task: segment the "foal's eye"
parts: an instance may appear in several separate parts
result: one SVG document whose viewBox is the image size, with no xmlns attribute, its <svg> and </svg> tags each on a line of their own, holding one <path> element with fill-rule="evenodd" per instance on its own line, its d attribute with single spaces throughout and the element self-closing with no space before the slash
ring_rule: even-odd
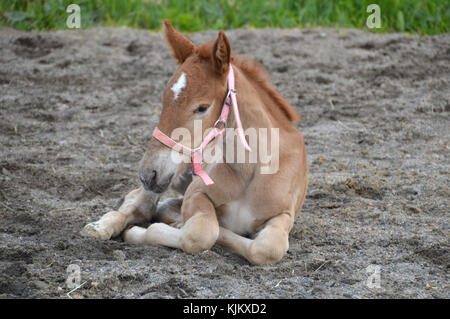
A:
<svg viewBox="0 0 450 319">
<path fill-rule="evenodd" d="M 204 113 L 209 107 L 210 106 L 206 104 L 202 104 L 200 105 L 195 109 L 194 113 Z"/>
</svg>

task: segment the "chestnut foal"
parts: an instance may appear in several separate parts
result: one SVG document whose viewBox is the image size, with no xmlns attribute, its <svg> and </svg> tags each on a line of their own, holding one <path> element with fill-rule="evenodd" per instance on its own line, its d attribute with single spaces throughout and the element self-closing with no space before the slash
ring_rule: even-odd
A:
<svg viewBox="0 0 450 319">
<path fill-rule="evenodd" d="M 223 32 L 219 32 L 217 39 L 197 47 L 187 38 L 173 28 L 167 19 L 164 23 L 164 35 L 168 45 L 180 66 L 169 82 L 162 96 L 163 107 L 158 125 L 140 166 L 139 173 L 142 186 L 128 194 L 120 208 L 104 215 L 99 221 L 86 225 L 81 234 L 107 240 L 122 233 L 130 224 L 153 221 L 147 229 L 136 226 L 126 229 L 123 235 L 125 241 L 134 244 L 162 245 L 181 249 L 187 253 L 198 253 L 209 249 L 216 243 L 244 257 L 254 264 L 269 264 L 278 262 L 288 250 L 288 235 L 303 204 L 307 188 L 307 166 L 305 146 L 302 135 L 292 123 L 300 120 L 300 116 L 291 107 L 272 87 L 263 68 L 252 60 L 232 57 L 229 41 Z M 254 163 L 235 163 L 225 160 L 215 163 L 202 163 L 202 152 L 211 148 L 215 144 L 204 138 L 201 149 L 198 144 L 174 141 L 169 135 L 177 128 L 186 128 L 193 137 L 195 120 L 201 120 L 203 133 L 212 126 L 214 133 L 211 139 L 220 140 L 234 149 L 245 147 L 247 156 L 251 154 L 242 130 L 248 128 L 278 129 L 278 142 L 278 170 L 269 174 L 260 173 L 263 163 L 259 159 Z M 179 199 L 168 199 L 158 204 L 160 194 L 170 186 L 185 196 Z M 193 175 L 188 168 L 191 164 L 177 164 L 170 155 L 173 150 L 180 152 L 192 163 Z M 234 135 L 228 136 L 220 127 L 237 128 L 241 141 L 234 145 Z M 182 228 L 172 227 L 178 220 Z M 232 112 L 228 118 L 228 107 L 232 107 Z"/>
</svg>

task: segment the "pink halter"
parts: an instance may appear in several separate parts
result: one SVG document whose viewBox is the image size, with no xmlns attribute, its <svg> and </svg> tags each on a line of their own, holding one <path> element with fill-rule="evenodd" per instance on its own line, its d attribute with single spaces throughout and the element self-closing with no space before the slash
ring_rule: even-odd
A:
<svg viewBox="0 0 450 319">
<path fill-rule="evenodd" d="M 180 153 L 190 156 L 192 161 L 192 169 L 194 174 L 199 176 L 207 186 L 215 183 L 202 168 L 201 164 L 203 160 L 203 152 L 207 145 L 217 137 L 222 137 L 225 133 L 226 123 L 229 112 L 229 107 L 233 105 L 233 110 L 239 137 L 246 150 L 251 152 L 251 150 L 244 137 L 244 133 L 240 119 L 236 97 L 234 72 L 231 64 L 228 76 L 228 91 L 225 99 L 220 117 L 214 124 L 213 130 L 210 131 L 201 143 L 199 147 L 192 149 L 176 142 L 157 128 L 154 129 L 153 136 L 163 144 Z M 220 131 L 217 127 L 218 123 L 223 123 L 224 127 Z"/>
</svg>

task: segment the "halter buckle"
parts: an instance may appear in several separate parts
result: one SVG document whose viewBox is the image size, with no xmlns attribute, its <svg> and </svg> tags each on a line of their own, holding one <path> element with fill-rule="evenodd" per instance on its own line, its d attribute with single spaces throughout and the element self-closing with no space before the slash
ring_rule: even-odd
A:
<svg viewBox="0 0 450 319">
<path fill-rule="evenodd" d="M 234 89 L 229 89 L 227 95 L 226 95 L 224 104 L 225 104 L 230 107 L 232 106 L 232 100 L 230 94 L 231 96 L 231 92 L 232 93 L 236 94 L 238 92 Z"/>
<path fill-rule="evenodd" d="M 216 121 L 213 126 L 215 128 L 217 128 L 218 124 L 221 123 L 224 125 L 224 128 L 227 128 L 226 120 L 218 118 L 220 119 L 216 120 Z"/>
</svg>

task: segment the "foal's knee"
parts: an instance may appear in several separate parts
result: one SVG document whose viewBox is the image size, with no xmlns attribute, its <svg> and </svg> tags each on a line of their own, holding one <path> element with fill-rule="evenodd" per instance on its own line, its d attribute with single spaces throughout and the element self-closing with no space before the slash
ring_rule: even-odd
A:
<svg viewBox="0 0 450 319">
<path fill-rule="evenodd" d="M 188 236 L 183 236 L 181 242 L 181 247 L 183 251 L 189 254 L 194 254 L 202 252 L 211 249 L 214 244 L 216 240 L 213 238 L 209 236 L 208 237 L 195 235 L 194 236 L 190 235 Z"/>
<path fill-rule="evenodd" d="M 181 247 L 184 252 L 191 254 L 197 253 L 211 249 L 217 240 L 219 233 L 219 228 L 218 224 L 212 223 L 206 224 L 201 221 L 192 220 L 192 222 L 189 220 L 184 226 L 182 230 L 181 241 Z"/>
<path fill-rule="evenodd" d="M 257 265 L 270 264 L 274 264 L 278 262 L 283 258 L 287 251 L 289 246 L 288 241 L 276 243 L 277 244 L 260 242 L 256 240 L 250 246 L 249 252 L 248 259 L 251 263 Z"/>
</svg>

